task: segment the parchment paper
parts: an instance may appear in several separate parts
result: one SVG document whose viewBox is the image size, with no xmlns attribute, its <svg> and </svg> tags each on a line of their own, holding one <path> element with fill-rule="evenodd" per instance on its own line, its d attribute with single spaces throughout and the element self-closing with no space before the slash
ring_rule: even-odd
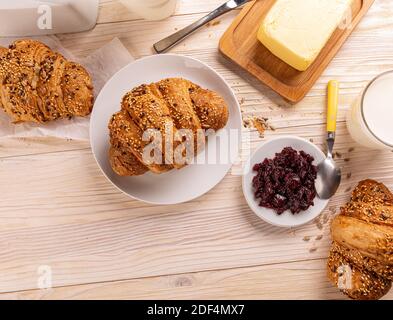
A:
<svg viewBox="0 0 393 320">
<path fill-rule="evenodd" d="M 66 58 L 81 64 L 88 70 L 93 79 L 95 96 L 97 96 L 107 81 L 119 70 L 134 60 L 134 59 L 118 38 L 115 38 L 103 47 L 84 59 L 75 57 L 62 46 L 58 39 L 54 36 L 45 36 L 43 37 L 29 37 L 40 41 L 49 46 L 52 50 L 57 51 L 64 55 Z M 60 120 L 45 124 L 32 124 L 28 123 L 18 124 L 14 124 L 10 121 L 10 117 L 2 110 L 0 110 L 0 138 L 5 137 L 55 137 L 68 139 L 85 140 L 89 140 L 89 125 L 90 117 L 82 118 L 77 117 L 70 120 Z M 6 47 L 17 38 L 4 38 L 0 40 L 0 46 Z"/>
</svg>

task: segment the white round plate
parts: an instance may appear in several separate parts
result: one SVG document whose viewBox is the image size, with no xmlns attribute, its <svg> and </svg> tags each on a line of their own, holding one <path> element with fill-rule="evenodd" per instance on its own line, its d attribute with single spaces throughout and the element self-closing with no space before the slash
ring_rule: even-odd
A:
<svg viewBox="0 0 393 320">
<path fill-rule="evenodd" d="M 247 202 L 251 209 L 263 220 L 273 225 L 280 227 L 294 227 L 303 225 L 313 220 L 323 212 L 329 201 L 320 199 L 318 196 L 314 199 L 314 205 L 307 210 L 295 215 L 288 211 L 285 212 L 279 216 L 274 210 L 259 206 L 258 200 L 255 199 L 252 183 L 253 177 L 257 174 L 252 169 L 255 164 L 263 162 L 265 158 L 273 159 L 276 153 L 280 152 L 286 147 L 291 147 L 298 151 L 302 150 L 315 158 L 314 164 L 317 165 L 325 159 L 326 157 L 322 151 L 316 146 L 307 140 L 293 136 L 280 136 L 260 145 L 247 161 L 244 167 L 243 178 L 243 192 Z"/>
<path fill-rule="evenodd" d="M 110 146 L 108 124 L 112 115 L 120 110 L 120 104 L 123 96 L 129 91 L 135 87 L 145 83 L 147 84 L 171 77 L 181 77 L 189 80 L 203 87 L 217 92 L 224 98 L 229 109 L 229 120 L 225 128 L 216 133 L 220 137 L 231 132 L 237 132 L 238 138 L 232 139 L 230 144 L 217 143 L 220 139 L 209 139 L 206 149 L 222 154 L 228 159 L 236 159 L 240 150 L 240 139 L 242 123 L 240 109 L 238 102 L 230 87 L 220 75 L 207 65 L 195 59 L 184 56 L 169 54 L 151 56 L 135 61 L 118 72 L 105 86 L 97 98 L 91 117 L 90 132 L 91 147 L 97 162 L 105 176 L 118 188 L 126 194 L 135 199 L 154 204 L 176 204 L 192 200 L 204 194 L 210 190 L 224 178 L 232 165 L 231 161 L 223 161 L 217 164 L 191 164 L 180 170 L 174 170 L 161 175 L 150 173 L 136 177 L 121 177 L 114 173 L 109 163 L 108 154 Z M 205 157 L 205 151 L 197 157 L 201 159 Z"/>
</svg>

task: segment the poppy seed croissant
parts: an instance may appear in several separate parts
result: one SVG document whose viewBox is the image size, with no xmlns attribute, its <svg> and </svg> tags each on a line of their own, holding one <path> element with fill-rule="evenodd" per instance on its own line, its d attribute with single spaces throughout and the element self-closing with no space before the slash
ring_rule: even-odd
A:
<svg viewBox="0 0 393 320">
<path fill-rule="evenodd" d="M 151 141 L 144 141 L 143 136 L 149 129 L 153 129 L 162 134 L 162 142 L 169 138 L 173 143 L 173 149 L 177 148 L 174 137 L 184 128 L 189 134 L 189 141 L 194 141 L 192 146 L 196 152 L 205 141 L 205 134 L 201 140 L 199 135 L 202 130 L 211 130 L 216 131 L 223 128 L 227 123 L 229 115 L 227 106 L 223 98 L 213 91 L 202 88 L 188 80 L 177 78 L 169 78 L 147 85 L 145 84 L 135 88 L 126 94 L 122 100 L 121 111 L 114 114 L 110 121 L 109 125 L 111 148 L 109 152 L 109 157 L 112 168 L 119 176 L 132 176 L 141 175 L 147 172 L 160 173 L 182 168 L 185 164 L 177 162 L 172 154 L 168 154 L 166 148 L 162 146 L 159 151 L 161 158 L 168 160 L 161 163 L 147 163 L 144 158 L 145 148 Z M 168 125 L 173 128 L 173 137 L 165 131 Z"/>
</svg>

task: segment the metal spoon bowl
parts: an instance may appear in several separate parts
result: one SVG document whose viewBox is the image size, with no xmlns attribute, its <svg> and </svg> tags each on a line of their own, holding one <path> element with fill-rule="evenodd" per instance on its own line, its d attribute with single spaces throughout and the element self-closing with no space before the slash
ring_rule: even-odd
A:
<svg viewBox="0 0 393 320">
<path fill-rule="evenodd" d="M 341 169 L 337 165 L 334 160 L 331 153 L 329 151 L 327 158 L 317 166 L 318 170 L 317 178 L 316 183 L 316 189 L 318 196 L 322 199 L 329 199 L 334 196 L 341 182 Z M 328 144 L 329 146 L 329 139 Z"/>
</svg>

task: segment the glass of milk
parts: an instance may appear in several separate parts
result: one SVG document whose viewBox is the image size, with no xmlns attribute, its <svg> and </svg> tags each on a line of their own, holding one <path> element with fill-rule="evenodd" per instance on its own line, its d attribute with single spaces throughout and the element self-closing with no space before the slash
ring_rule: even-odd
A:
<svg viewBox="0 0 393 320">
<path fill-rule="evenodd" d="M 171 16 L 176 10 L 177 0 L 120 0 L 121 3 L 141 17 L 147 20 L 162 20 Z"/>
<path fill-rule="evenodd" d="M 353 139 L 363 146 L 373 149 L 387 149 L 393 150 L 393 70 L 383 73 L 370 82 L 359 98 L 353 104 L 347 115 L 347 127 Z"/>
</svg>

